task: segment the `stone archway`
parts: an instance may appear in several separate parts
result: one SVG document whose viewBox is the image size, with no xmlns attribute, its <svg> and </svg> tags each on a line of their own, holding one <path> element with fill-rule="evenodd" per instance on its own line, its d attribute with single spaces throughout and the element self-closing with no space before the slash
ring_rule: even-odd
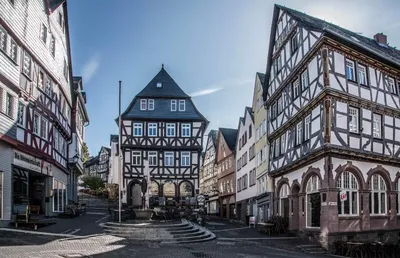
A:
<svg viewBox="0 0 400 258">
<path fill-rule="evenodd" d="M 176 195 L 176 187 L 174 183 L 172 182 L 165 182 L 163 186 L 163 196 L 166 197 L 175 197 Z"/>
<path fill-rule="evenodd" d="M 159 185 L 156 181 L 151 181 L 149 188 L 149 192 L 150 196 L 155 197 L 156 197 L 160 196 Z"/>
<path fill-rule="evenodd" d="M 182 181 L 179 186 L 179 196 L 182 197 L 193 197 L 194 193 L 194 189 L 192 184 L 188 181 Z"/>
<path fill-rule="evenodd" d="M 297 181 L 293 183 L 291 191 L 291 218 L 289 221 L 289 229 L 292 230 L 299 230 L 300 207 L 300 200 L 299 196 L 300 190 L 300 185 Z"/>
<path fill-rule="evenodd" d="M 142 206 L 142 192 L 141 183 L 139 180 L 135 179 L 129 183 L 129 184 L 127 188 L 127 195 L 128 199 L 127 203 L 131 205 L 135 208 L 138 208 Z"/>
</svg>

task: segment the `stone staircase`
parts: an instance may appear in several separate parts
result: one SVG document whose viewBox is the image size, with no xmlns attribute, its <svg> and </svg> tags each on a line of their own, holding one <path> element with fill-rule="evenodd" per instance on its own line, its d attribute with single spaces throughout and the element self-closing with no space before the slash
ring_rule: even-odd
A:
<svg viewBox="0 0 400 258">
<path fill-rule="evenodd" d="M 84 193 L 79 193 L 79 202 L 81 203 L 85 203 L 86 205 L 86 212 L 90 214 L 109 214 L 109 209 L 108 199 L 98 197 L 89 195 Z"/>
<path fill-rule="evenodd" d="M 189 243 L 209 241 L 215 239 L 215 234 L 203 227 L 195 223 L 182 219 L 182 222 L 160 223 L 162 222 L 147 221 L 132 223 L 124 223 L 108 222 L 100 224 L 106 234 L 108 234 L 129 239 L 147 241 L 155 241 L 164 244 Z"/>
<path fill-rule="evenodd" d="M 325 249 L 320 246 L 316 244 L 308 244 L 306 245 L 300 245 L 296 246 L 296 248 L 306 253 L 317 255 L 325 254 L 327 253 Z"/>
</svg>

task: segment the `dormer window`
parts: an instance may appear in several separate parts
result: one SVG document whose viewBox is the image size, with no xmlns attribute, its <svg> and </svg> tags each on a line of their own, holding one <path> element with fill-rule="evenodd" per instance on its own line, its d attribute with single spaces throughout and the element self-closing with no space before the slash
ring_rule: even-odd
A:
<svg viewBox="0 0 400 258">
<path fill-rule="evenodd" d="M 162 88 L 162 83 L 161 82 L 157 82 L 157 88 Z"/>
<path fill-rule="evenodd" d="M 147 99 L 141 99 L 140 106 L 140 110 L 147 110 Z"/>
<path fill-rule="evenodd" d="M 179 100 L 179 111 L 185 111 L 185 100 Z"/>
<path fill-rule="evenodd" d="M 154 99 L 148 99 L 148 110 L 154 110 Z"/>
<path fill-rule="evenodd" d="M 177 109 L 177 100 L 171 100 L 171 111 L 176 111 Z"/>
</svg>

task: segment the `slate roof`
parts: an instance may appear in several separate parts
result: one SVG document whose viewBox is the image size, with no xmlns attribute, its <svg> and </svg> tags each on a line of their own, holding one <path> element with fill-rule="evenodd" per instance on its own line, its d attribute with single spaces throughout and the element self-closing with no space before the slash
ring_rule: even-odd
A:
<svg viewBox="0 0 400 258">
<path fill-rule="evenodd" d="M 263 73 L 258 72 L 256 73 L 259 78 L 260 82 L 261 82 L 262 86 L 264 86 L 265 74 Z"/>
<path fill-rule="evenodd" d="M 93 165 L 97 164 L 99 160 L 99 157 L 97 156 L 95 157 L 93 157 L 87 160 L 84 164 L 84 166 L 85 168 Z"/>
<path fill-rule="evenodd" d="M 229 149 L 233 152 L 236 150 L 237 130 L 238 131 L 237 129 L 225 128 L 219 128 L 219 130 L 223 136 L 227 144 Z"/>
<path fill-rule="evenodd" d="M 276 23 L 279 13 L 279 9 L 284 11 L 298 22 L 300 26 L 324 33 L 324 35 L 334 38 L 338 38 L 343 41 L 352 46 L 368 52 L 373 56 L 391 64 L 400 67 L 400 51 L 392 47 L 380 44 L 372 38 L 366 37 L 341 27 L 336 25 L 298 11 L 287 7 L 275 4 L 270 40 L 270 47 L 268 57 L 268 65 L 266 75 L 264 81 L 264 88 L 269 87 L 265 82 L 269 79 L 270 61 L 272 57 L 272 51 L 275 38 L 276 27 Z M 264 101 L 266 98 L 266 90 L 265 89 L 263 95 Z"/>
<path fill-rule="evenodd" d="M 56 9 L 63 3 L 67 0 L 48 0 L 48 7 L 51 14 L 55 9 Z"/>
<path fill-rule="evenodd" d="M 213 143 L 215 149 L 217 144 L 218 131 L 216 130 L 210 130 L 209 135 L 208 133 L 209 138 L 211 136 Z"/>
<path fill-rule="evenodd" d="M 150 97 L 154 98 L 158 97 L 171 98 L 190 98 L 190 96 L 185 93 L 177 84 L 164 68 L 164 65 L 159 72 L 147 85 L 142 91 L 137 94 L 137 97 Z M 157 83 L 159 82 L 163 83 L 161 88 L 157 88 Z"/>
<path fill-rule="evenodd" d="M 207 120 L 196 108 L 190 96 L 189 96 L 180 88 L 163 67 L 162 67 L 160 71 L 142 91 L 137 94 L 128 107 L 122 115 L 122 119 L 155 120 L 176 120 L 199 121 L 203 121 L 208 124 Z M 154 99 L 154 110 L 140 110 L 140 98 L 149 98 Z M 185 111 L 171 111 L 171 99 L 177 99 L 175 100 L 184 99 L 185 101 Z M 162 82 L 162 88 L 157 88 L 157 82 Z"/>
<path fill-rule="evenodd" d="M 244 117 L 246 114 L 246 110 L 248 112 L 254 124 L 254 113 L 251 107 L 245 107 L 245 113 Z"/>
<path fill-rule="evenodd" d="M 400 65 L 400 51 L 393 48 L 393 47 L 382 45 L 377 42 L 372 38 L 367 37 L 363 36 L 341 27 L 309 15 L 280 5 L 275 5 L 279 8 L 285 11 L 292 17 L 298 21 L 302 26 L 334 34 L 337 36 L 341 36 L 345 40 L 355 44 L 359 45 L 368 51 L 372 53 L 381 55 L 382 57 Z"/>
<path fill-rule="evenodd" d="M 110 135 L 110 142 L 118 142 L 119 138 L 119 136 L 117 135 Z"/>
</svg>

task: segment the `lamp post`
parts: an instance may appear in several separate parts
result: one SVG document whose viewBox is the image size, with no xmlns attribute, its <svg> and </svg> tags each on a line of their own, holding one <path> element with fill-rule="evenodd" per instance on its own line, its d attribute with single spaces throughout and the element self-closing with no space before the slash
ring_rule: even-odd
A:
<svg viewBox="0 0 400 258">
<path fill-rule="evenodd" d="M 118 121 L 119 127 L 119 151 L 118 149 L 119 154 L 119 158 L 118 175 L 118 180 L 119 188 L 118 186 L 119 198 L 119 223 L 121 223 L 121 218 L 122 198 L 122 155 L 121 146 L 122 142 L 121 133 L 122 129 L 121 128 L 121 93 L 122 83 L 123 82 L 119 81 L 119 117 Z"/>
</svg>

